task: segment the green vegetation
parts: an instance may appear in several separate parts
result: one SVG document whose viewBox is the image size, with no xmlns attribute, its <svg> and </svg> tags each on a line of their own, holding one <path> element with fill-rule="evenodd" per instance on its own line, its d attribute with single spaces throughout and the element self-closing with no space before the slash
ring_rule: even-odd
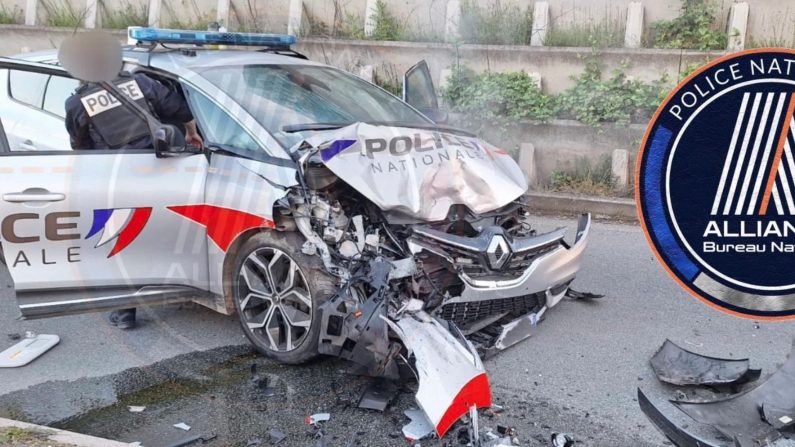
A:
<svg viewBox="0 0 795 447">
<path fill-rule="evenodd" d="M 23 11 L 19 8 L 15 6 L 10 8 L 4 5 L 0 5 L 0 24 L 16 24 L 22 22 Z"/>
<path fill-rule="evenodd" d="M 601 22 L 597 23 L 573 24 L 568 27 L 564 28 L 553 27 L 548 30 L 545 42 L 545 46 L 562 47 L 586 47 L 609 48 L 622 47 L 624 42 L 625 29 L 620 20 L 615 20 L 605 19 Z"/>
<path fill-rule="evenodd" d="M 0 445 L 6 446 L 9 445 L 23 447 L 68 447 L 64 444 L 54 442 L 49 440 L 49 433 L 42 431 L 32 430 L 14 427 L 0 428 Z"/>
<path fill-rule="evenodd" d="M 667 92 L 668 78 L 664 76 L 651 83 L 630 79 L 626 75 L 626 63 L 615 70 L 609 79 L 603 79 L 603 65 L 596 52 L 586 58 L 586 67 L 584 72 L 578 76 L 572 76 L 576 84 L 557 97 L 558 113 L 590 125 L 598 125 L 605 122 L 613 122 L 624 125 L 629 124 L 635 116 L 649 117 L 664 98 Z"/>
<path fill-rule="evenodd" d="M 373 40 L 384 41 L 394 41 L 403 40 L 402 38 L 405 33 L 405 27 L 399 21 L 387 8 L 386 2 L 382 0 L 377 0 L 375 7 L 375 13 L 372 18 L 372 35 L 368 37 Z"/>
<path fill-rule="evenodd" d="M 474 0 L 464 0 L 461 5 L 461 22 L 459 26 L 460 39 L 464 42 L 474 44 L 517 45 L 526 45 L 530 43 L 533 29 L 533 9 L 529 7 L 523 9 L 517 6 L 506 5 L 501 0 L 492 0 L 490 5 L 483 7 L 478 6 Z"/>
<path fill-rule="evenodd" d="M 711 50 L 721 50 L 727 48 L 728 34 L 722 30 L 717 20 L 717 5 L 711 0 L 683 0 L 682 12 L 679 17 L 672 20 L 657 21 L 651 24 L 652 38 L 652 46 L 656 48 Z"/>
<path fill-rule="evenodd" d="M 569 169 L 555 170 L 551 176 L 549 184 L 551 190 L 563 192 L 572 192 L 591 195 L 616 195 L 613 190 L 614 184 L 614 179 L 612 173 L 611 161 L 609 156 L 603 156 L 595 163 L 591 163 L 586 157 L 581 157 L 574 162 L 574 166 Z"/>
<path fill-rule="evenodd" d="M 46 14 L 45 26 L 75 28 L 81 27 L 88 12 L 84 9 L 80 9 L 76 7 L 69 0 L 41 0 L 41 4 Z"/>
<path fill-rule="evenodd" d="M 399 75 L 396 66 L 390 63 L 384 63 L 380 69 L 374 71 L 373 82 L 375 84 L 387 91 L 398 97 L 402 97 L 402 76 Z"/>
<path fill-rule="evenodd" d="M 148 3 L 142 3 L 134 4 L 128 1 L 123 4 L 122 9 L 114 11 L 105 11 L 102 24 L 103 28 L 114 29 L 125 29 L 130 26 L 146 26 L 148 23 L 149 10 Z"/>
<path fill-rule="evenodd" d="M 538 86 L 535 80 L 525 72 L 476 74 L 466 67 L 455 64 L 442 95 L 445 102 L 455 112 L 463 114 L 467 124 L 477 127 L 486 126 L 503 126 L 527 120 L 546 121 L 555 117 L 574 119 L 593 126 L 609 123 L 624 125 L 634 122 L 641 122 L 651 116 L 667 93 L 669 83 L 666 75 L 651 83 L 628 78 L 626 74 L 627 65 L 623 65 L 614 71 L 610 78 L 603 79 L 603 66 L 598 53 L 594 52 L 585 59 L 585 69 L 582 74 L 572 77 L 574 85 L 556 97 L 546 95 Z"/>
<path fill-rule="evenodd" d="M 501 127 L 527 120 L 547 121 L 554 116 L 554 110 L 552 98 L 542 92 L 534 78 L 524 72 L 498 73 L 487 73 L 476 75 L 468 69 L 460 67 L 455 69 L 448 83 L 449 87 L 443 91 L 444 100 L 452 107 L 454 112 L 462 113 L 467 126 L 475 128 L 492 127 Z"/>
</svg>

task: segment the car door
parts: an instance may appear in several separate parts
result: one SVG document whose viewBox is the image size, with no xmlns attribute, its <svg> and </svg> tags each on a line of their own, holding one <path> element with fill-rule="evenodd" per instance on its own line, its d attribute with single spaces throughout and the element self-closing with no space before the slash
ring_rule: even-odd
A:
<svg viewBox="0 0 795 447">
<path fill-rule="evenodd" d="M 63 76 L 57 76 L 14 69 L 4 70 L 0 80 L 6 91 L 6 96 L 0 104 L 0 111 L 7 115 L 6 129 L 12 151 L 56 150 L 68 148 L 69 137 L 64 125 L 64 100 L 78 87 L 79 81 Z M 49 132 L 41 132 L 41 128 L 46 128 Z"/>
<path fill-rule="evenodd" d="M 6 264 L 12 276 L 20 309 L 24 317 L 41 317 L 183 300 L 200 294 L 207 289 L 208 277 L 206 230 L 170 210 L 174 207 L 203 203 L 208 159 L 202 154 L 157 159 L 153 149 L 75 151 L 62 147 L 58 150 L 15 152 L 0 152 L 0 241 Z M 63 72 L 51 66 L 0 59 L 0 68 L 64 76 Z"/>
<path fill-rule="evenodd" d="M 436 123 L 441 124 L 446 122 L 448 118 L 448 113 L 440 109 L 437 94 L 427 62 L 423 60 L 411 68 L 405 73 L 403 81 L 403 101 L 415 108 Z"/>
</svg>

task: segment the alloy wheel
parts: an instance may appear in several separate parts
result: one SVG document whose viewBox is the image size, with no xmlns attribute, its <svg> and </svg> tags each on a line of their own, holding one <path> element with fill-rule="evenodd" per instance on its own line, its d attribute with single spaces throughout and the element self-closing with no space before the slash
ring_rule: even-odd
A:
<svg viewBox="0 0 795 447">
<path fill-rule="evenodd" d="M 301 346 L 310 330 L 314 310 L 310 291 L 306 278 L 299 265 L 286 253 L 276 248 L 265 247 L 254 251 L 243 261 L 238 274 L 238 292 L 237 297 L 244 321 L 251 334 L 259 339 L 268 349 L 278 352 L 290 352 Z"/>
</svg>

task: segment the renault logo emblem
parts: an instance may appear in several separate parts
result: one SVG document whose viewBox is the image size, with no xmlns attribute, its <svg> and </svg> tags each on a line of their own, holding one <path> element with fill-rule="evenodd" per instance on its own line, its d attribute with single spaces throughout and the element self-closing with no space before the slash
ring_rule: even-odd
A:
<svg viewBox="0 0 795 447">
<path fill-rule="evenodd" d="M 501 269 L 509 258 L 510 254 L 510 249 L 505 239 L 499 235 L 495 235 L 491 241 L 486 252 L 487 254 L 489 263 L 493 269 Z"/>
</svg>

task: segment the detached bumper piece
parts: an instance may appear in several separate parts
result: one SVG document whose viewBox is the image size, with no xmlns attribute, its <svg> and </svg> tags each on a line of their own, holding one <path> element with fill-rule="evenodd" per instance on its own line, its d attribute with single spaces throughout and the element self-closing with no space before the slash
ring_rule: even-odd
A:
<svg viewBox="0 0 795 447">
<path fill-rule="evenodd" d="M 698 422 L 710 425 L 729 438 L 734 440 L 737 447 L 755 447 L 768 444 L 782 437 L 781 429 L 789 427 L 795 423 L 795 352 L 790 354 L 786 363 L 763 383 L 750 391 L 717 401 L 700 403 L 682 402 L 673 402 L 678 408 Z"/>
<path fill-rule="evenodd" d="M 657 428 L 662 433 L 678 447 L 719 447 L 718 445 L 710 443 L 691 434 L 684 429 L 679 427 L 671 421 L 655 406 L 651 402 L 642 391 L 639 387 L 637 391 L 637 396 L 640 407 L 643 412 L 647 417 Z"/>
<path fill-rule="evenodd" d="M 650 361 L 651 366 L 660 381 L 680 386 L 693 385 L 719 386 L 724 385 L 737 385 L 756 381 L 761 376 L 761 370 L 755 369 L 750 369 L 750 363 L 748 359 L 735 360 L 703 356 L 684 349 L 667 339 Z"/>
<path fill-rule="evenodd" d="M 750 390 L 730 397 L 708 402 L 693 402 L 671 401 L 677 408 L 699 423 L 711 426 L 732 442 L 732 447 L 756 447 L 774 445 L 788 432 L 795 428 L 795 349 L 785 364 L 760 385 Z M 641 408 L 650 420 L 673 442 L 680 447 L 708 447 L 715 446 L 690 434 L 667 418 L 638 389 L 638 400 Z M 720 359 L 699 360 L 692 356 L 701 357 L 677 347 L 668 341 L 654 358 L 662 359 L 667 354 L 679 352 L 683 359 L 696 361 L 696 365 L 729 368 L 724 370 L 701 370 L 702 374 L 698 377 L 694 376 L 692 381 L 711 377 L 720 381 L 747 377 L 748 373 L 743 371 L 744 365 L 727 364 Z M 714 371 L 720 371 L 731 374 L 725 377 L 717 375 Z"/>
<path fill-rule="evenodd" d="M 471 408 L 487 408 L 493 406 L 489 382 L 483 365 L 475 349 L 454 325 L 449 326 L 424 312 L 420 311 L 406 315 L 391 325 L 403 342 L 414 362 L 419 384 L 416 401 L 434 428 L 435 434 L 441 439 L 457 420 L 469 412 Z M 416 429 L 407 429 L 408 432 L 416 432 Z"/>
</svg>

